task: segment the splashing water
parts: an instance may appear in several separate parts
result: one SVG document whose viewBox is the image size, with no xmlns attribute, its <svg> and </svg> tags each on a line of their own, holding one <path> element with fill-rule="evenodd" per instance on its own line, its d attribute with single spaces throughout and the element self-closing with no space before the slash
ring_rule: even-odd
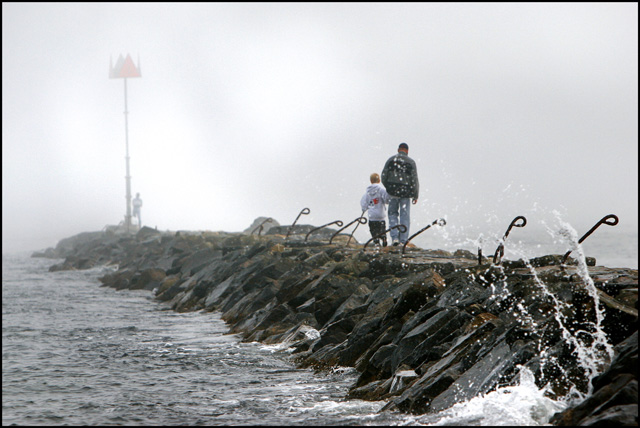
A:
<svg viewBox="0 0 640 428">
<path fill-rule="evenodd" d="M 576 350 L 581 364 L 589 374 L 589 393 L 591 393 L 591 379 L 601 372 L 603 363 L 602 358 L 603 357 L 602 350 L 606 352 L 606 362 L 612 361 L 614 354 L 613 346 L 607 341 L 606 335 L 602 328 L 602 323 L 604 319 L 604 312 L 602 308 L 597 290 L 593 281 L 589 274 L 583 249 L 578 242 L 578 236 L 576 231 L 567 223 L 562 223 L 563 227 L 559 231 L 559 235 L 565 238 L 571 246 L 572 250 L 577 254 L 578 266 L 577 272 L 582 280 L 588 293 L 593 300 L 594 304 L 596 319 L 596 323 L 592 324 L 595 331 L 590 334 L 594 340 L 590 346 L 576 346 Z"/>
<path fill-rule="evenodd" d="M 557 212 L 555 213 L 561 225 L 553 234 L 568 243 L 578 263 L 577 272 L 582 281 L 578 286 L 582 286 L 594 302 L 595 314 L 595 322 L 586 323 L 586 329 L 571 332 L 566 313 L 570 313 L 569 305 L 557 297 L 540 278 L 523 251 L 516 250 L 533 276 L 534 282 L 539 288 L 543 297 L 552 302 L 554 309 L 553 315 L 559 327 L 563 339 L 572 350 L 578 365 L 584 372 L 587 388 L 586 394 L 570 381 L 571 377 L 563 372 L 569 385 L 566 395 L 555 400 L 550 398 L 553 394 L 551 382 L 547 382 L 541 389 L 537 387 L 534 374 L 527 367 L 519 366 L 519 382 L 514 386 L 501 387 L 490 393 L 476 397 L 464 403 L 459 403 L 444 411 L 434 415 L 424 415 L 406 420 L 407 424 L 430 425 L 496 425 L 545 425 L 554 414 L 583 401 L 593 392 L 592 381 L 614 357 L 614 351 L 602 328 L 604 312 L 599 303 L 598 292 L 588 270 L 584 253 L 578 241 L 577 232 L 567 223 L 561 221 Z M 538 350 L 540 357 L 540 383 L 544 383 L 545 367 L 555 367 L 565 372 L 561 364 L 554 355 L 545 348 L 541 339 L 538 343 Z M 509 287 L 502 266 L 494 266 L 503 278 L 497 281 L 492 281 L 490 285 L 493 295 L 492 299 L 499 301 L 509 299 Z M 537 331 L 538 325 L 522 302 L 515 302 L 514 308 L 522 325 Z"/>
<path fill-rule="evenodd" d="M 499 388 L 487 394 L 478 396 L 466 402 L 457 404 L 437 414 L 410 418 L 405 421 L 408 425 L 450 426 L 455 425 L 492 426 L 508 426 L 541 425 L 546 423 L 555 413 L 563 410 L 567 407 L 566 403 L 548 398 L 546 388 L 538 388 L 535 383 L 535 377 L 529 369 L 523 366 L 519 366 L 519 381 L 517 385 Z"/>
<path fill-rule="evenodd" d="M 607 341 L 606 335 L 602 328 L 602 323 L 604 319 L 604 312 L 600 304 L 598 292 L 588 270 L 584 253 L 579 243 L 577 233 L 573 227 L 560 219 L 559 213 L 555 212 L 557 218 L 561 225 L 556 234 L 569 244 L 578 261 L 577 272 L 582 281 L 582 286 L 593 300 L 594 304 L 596 322 L 585 323 L 591 330 L 578 330 L 572 333 L 568 327 L 569 322 L 565 313 L 570 312 L 569 305 L 558 298 L 539 277 L 535 269 L 527 257 L 523 255 L 522 259 L 531 273 L 536 284 L 545 297 L 551 301 L 555 310 L 554 315 L 559 327 L 564 341 L 571 347 L 579 365 L 584 371 L 587 381 L 587 391 L 586 395 L 581 392 L 572 384 L 565 400 L 580 402 L 592 393 L 593 388 L 592 381 L 613 358 L 614 354 L 613 346 Z M 541 357 L 541 369 L 547 364 L 554 364 L 560 367 L 555 361 L 555 357 L 551 356 L 539 345 L 539 350 Z M 524 306 L 520 303 L 516 305 L 522 317 L 522 323 L 535 327 L 535 324 Z"/>
</svg>

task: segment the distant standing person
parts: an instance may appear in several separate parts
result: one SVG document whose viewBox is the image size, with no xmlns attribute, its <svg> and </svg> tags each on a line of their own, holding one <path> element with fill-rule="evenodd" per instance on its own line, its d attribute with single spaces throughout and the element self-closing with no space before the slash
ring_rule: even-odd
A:
<svg viewBox="0 0 640 428">
<path fill-rule="evenodd" d="M 138 218 L 138 223 L 139 229 L 141 226 L 141 211 L 142 201 L 140 197 L 140 193 L 136 193 L 136 197 L 134 198 L 132 203 L 133 205 L 133 216 Z"/>
<path fill-rule="evenodd" d="M 389 226 L 391 228 L 399 224 L 406 226 L 406 232 L 400 232 L 397 228 L 390 231 L 393 246 L 395 246 L 406 243 L 409 235 L 410 217 L 410 200 L 413 204 L 417 203 L 419 192 L 419 183 L 415 161 L 408 156 L 408 145 L 403 142 L 398 146 L 398 153 L 387 160 L 384 166 L 381 176 L 382 183 L 391 197 L 388 208 Z"/>
<path fill-rule="evenodd" d="M 368 210 L 369 220 L 369 228 L 373 239 L 386 231 L 386 206 L 389 202 L 390 198 L 384 187 L 380 183 L 380 176 L 376 173 L 371 173 L 370 178 L 371 183 L 367 188 L 365 193 L 361 199 L 361 207 L 364 212 Z M 382 246 L 387 247 L 387 242 L 386 233 L 381 236 Z M 375 245 L 380 245 L 380 239 L 377 238 L 373 240 Z"/>
</svg>

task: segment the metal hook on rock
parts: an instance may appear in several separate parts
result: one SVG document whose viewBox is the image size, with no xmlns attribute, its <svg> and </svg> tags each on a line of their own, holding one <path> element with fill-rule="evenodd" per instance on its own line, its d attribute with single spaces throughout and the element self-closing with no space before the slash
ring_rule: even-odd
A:
<svg viewBox="0 0 640 428">
<path fill-rule="evenodd" d="M 393 226 L 381 233 L 375 236 L 370 239 L 364 244 L 363 249 L 364 250 L 369 243 L 374 240 L 382 237 L 385 236 L 387 232 L 389 232 L 393 229 L 398 229 L 401 233 L 405 233 L 407 229 L 405 225 L 401 224 L 400 224 Z"/>
<path fill-rule="evenodd" d="M 265 220 L 256 227 L 251 233 L 252 236 L 254 232 L 259 229 L 258 234 L 259 237 L 263 229 L 263 225 L 268 222 L 272 222 L 273 220 L 272 218 L 268 218 Z"/>
<path fill-rule="evenodd" d="M 334 237 L 338 235 L 341 231 L 345 229 L 351 225 L 356 222 L 358 222 L 358 224 L 356 228 L 361 224 L 365 224 L 367 223 L 367 219 L 365 217 L 361 216 L 352 221 L 345 226 L 340 229 L 333 235 L 329 241 L 329 244 L 331 244 Z M 350 237 L 351 238 L 352 234 Z"/>
<path fill-rule="evenodd" d="M 504 242 L 509 234 L 513 227 L 524 227 L 526 224 L 526 218 L 523 216 L 518 216 L 513 219 L 499 245 L 494 254 L 493 263 L 497 265 L 501 264 L 501 260 L 504 253 Z M 516 224 L 517 220 L 522 220 L 522 224 Z"/>
<path fill-rule="evenodd" d="M 305 237 L 305 241 L 306 243 L 307 239 L 311 233 L 318 230 L 333 224 L 337 224 L 340 227 L 342 227 L 343 223 L 341 220 L 337 220 L 332 222 L 331 222 L 319 227 L 313 229 L 308 232 Z"/>
<path fill-rule="evenodd" d="M 306 215 L 310 213 L 310 209 L 308 208 L 303 208 L 298 215 L 293 223 L 289 228 L 285 237 L 285 241 L 287 239 L 290 233 L 301 215 Z"/>
<path fill-rule="evenodd" d="M 360 220 L 354 229 L 349 237 L 348 242 L 347 240 L 346 246 L 350 245 L 349 244 L 351 239 L 352 239 L 353 235 L 361 223 Z M 364 217 L 365 210 L 363 210 L 361 216 L 362 217 Z M 363 223 L 361 224 L 367 224 L 365 223 L 367 222 Z"/>
<path fill-rule="evenodd" d="M 484 238 L 482 233 L 480 235 L 477 242 L 478 244 L 478 265 L 479 267 L 482 263 L 482 257 L 483 259 L 482 252 L 482 246 Z"/>
<path fill-rule="evenodd" d="M 403 246 L 402 253 L 404 255 L 405 251 L 407 245 L 413 238 L 429 228 L 433 225 L 438 224 L 439 226 L 443 226 L 447 224 L 446 223 L 445 219 L 441 218 L 442 219 L 437 219 L 435 220 L 430 224 L 420 230 L 409 237 Z"/>
<path fill-rule="evenodd" d="M 612 226 L 618 225 L 619 220 L 617 216 L 613 214 L 610 214 L 602 218 L 598 223 L 597 223 L 586 233 L 579 239 L 578 244 L 580 244 L 598 228 L 602 224 L 606 224 Z M 565 265 L 567 259 L 572 250 L 569 250 L 564 256 L 562 260 L 561 265 Z M 612 219 L 612 222 L 608 222 L 608 220 Z"/>
</svg>

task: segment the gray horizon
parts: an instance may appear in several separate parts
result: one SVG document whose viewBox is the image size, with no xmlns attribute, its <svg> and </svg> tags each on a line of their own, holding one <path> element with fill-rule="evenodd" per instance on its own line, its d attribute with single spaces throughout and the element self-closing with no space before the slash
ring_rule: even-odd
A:
<svg viewBox="0 0 640 428">
<path fill-rule="evenodd" d="M 125 216 L 125 128 L 123 79 L 109 79 L 109 61 L 130 54 L 143 77 L 127 79 L 128 127 L 132 196 L 141 193 L 143 225 L 164 230 L 244 231 L 259 216 L 273 217 L 282 225 L 291 224 L 304 206 L 312 211 L 298 223 L 320 225 L 339 219 L 346 223 L 361 215 L 359 204 L 372 172 L 378 172 L 403 141 L 418 166 L 421 191 L 418 203 L 412 207 L 411 233 L 443 217 L 448 226 L 415 244 L 474 242 L 480 234 L 489 240 L 501 237 L 514 216 L 527 216 L 526 237 L 552 241 L 549 232 L 568 222 L 580 235 L 609 213 L 619 216 L 618 232 L 638 232 L 638 3 L 225 3 L 219 4 L 3 3 L 3 252 L 33 251 L 55 246 L 62 238 L 120 223 Z M 355 237 L 362 242 L 369 238 L 367 226 L 359 227 Z"/>
</svg>

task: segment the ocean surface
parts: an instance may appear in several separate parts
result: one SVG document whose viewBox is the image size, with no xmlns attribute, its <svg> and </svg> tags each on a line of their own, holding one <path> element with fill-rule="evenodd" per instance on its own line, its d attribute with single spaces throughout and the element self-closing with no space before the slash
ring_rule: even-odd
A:
<svg viewBox="0 0 640 428">
<path fill-rule="evenodd" d="M 523 370 L 519 385 L 501 389 L 434 415 L 414 416 L 391 412 L 379 412 L 385 403 L 344 399 L 358 375 L 353 368 L 339 368 L 328 373 L 296 368 L 286 347 L 241 342 L 239 336 L 227 334 L 228 328 L 217 313 L 176 313 L 155 300 L 149 291 L 116 290 L 101 286 L 97 278 L 109 271 L 103 267 L 82 271 L 48 272 L 48 267 L 62 260 L 31 258 L 29 253 L 2 255 L 2 425 L 409 425 L 545 425 L 554 413 L 566 407 L 566 403 L 549 399 L 536 386 L 530 373 Z M 635 260 L 637 269 L 637 233 L 635 239 Z M 611 247 L 619 254 L 620 241 Z M 621 258 L 619 264 L 628 265 L 628 259 Z"/>
</svg>

